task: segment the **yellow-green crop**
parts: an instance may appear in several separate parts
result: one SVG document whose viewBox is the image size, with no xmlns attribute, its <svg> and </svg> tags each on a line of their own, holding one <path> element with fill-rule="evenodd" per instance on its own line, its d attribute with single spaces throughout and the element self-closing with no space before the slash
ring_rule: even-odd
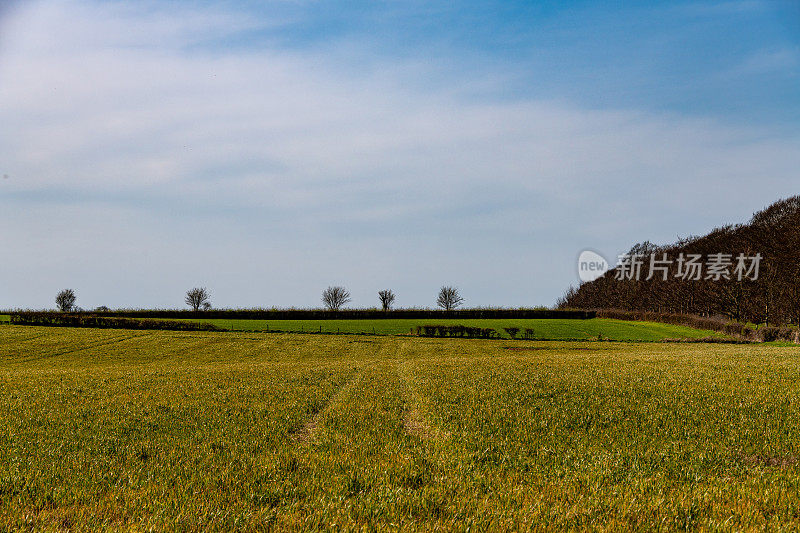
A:
<svg viewBox="0 0 800 533">
<path fill-rule="evenodd" d="M 153 530 L 358 529 L 555 530 L 796 529 L 800 527 L 800 361 L 797 348 L 749 345 L 575 343 L 246 333 L 187 333 L 4 326 L 0 328 L 0 530 Z"/>
</svg>

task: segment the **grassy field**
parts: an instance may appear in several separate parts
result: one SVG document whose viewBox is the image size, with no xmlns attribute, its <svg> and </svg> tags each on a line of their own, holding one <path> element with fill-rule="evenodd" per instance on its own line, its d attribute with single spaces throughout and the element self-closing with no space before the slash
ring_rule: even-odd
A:
<svg viewBox="0 0 800 533">
<path fill-rule="evenodd" d="M 237 331 L 264 331 L 342 333 L 364 333 L 386 335 L 399 335 L 414 332 L 416 327 L 427 324 L 460 325 L 495 329 L 503 338 L 509 338 L 503 327 L 520 327 L 520 336 L 527 327 L 533 329 L 535 338 L 554 340 L 581 340 L 596 339 L 600 335 L 607 339 L 629 341 L 656 341 L 664 339 L 718 337 L 723 336 L 716 332 L 660 323 L 601 319 L 579 320 L 547 319 L 444 319 L 421 320 L 415 319 L 345 320 L 243 320 L 212 319 L 201 321 L 211 323 L 223 329 Z"/>
<path fill-rule="evenodd" d="M 0 338 L 0 529 L 73 530 L 210 529 L 214 530 L 351 528 L 404 529 L 533 529 L 666 530 L 797 529 L 800 525 L 800 359 L 797 348 L 766 346 L 443 340 L 418 338 L 239 333 L 187 333 L 4 326 Z"/>
</svg>

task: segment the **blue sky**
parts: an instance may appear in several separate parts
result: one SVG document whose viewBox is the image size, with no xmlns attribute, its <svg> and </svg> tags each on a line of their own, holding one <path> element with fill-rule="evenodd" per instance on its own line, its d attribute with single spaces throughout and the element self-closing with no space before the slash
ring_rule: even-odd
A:
<svg viewBox="0 0 800 533">
<path fill-rule="evenodd" d="M 7 227 L 0 237 L 0 307 L 51 307 L 57 289 L 73 287 L 83 307 L 180 307 L 185 289 L 207 285 L 217 306 L 317 306 L 323 287 L 339 283 L 351 289 L 355 306 L 374 306 L 378 289 L 394 288 L 400 306 L 433 306 L 439 285 L 457 284 L 470 305 L 550 305 L 576 279 L 575 261 L 580 251 L 592 247 L 612 257 L 639 241 L 667 242 L 747 218 L 776 199 L 797 193 L 800 137 L 800 7 L 789 1 L 671 2 L 435 2 L 409 1 L 143 2 L 59 0 L 19 2 L 0 12 L 0 170 L 0 201 Z"/>
</svg>

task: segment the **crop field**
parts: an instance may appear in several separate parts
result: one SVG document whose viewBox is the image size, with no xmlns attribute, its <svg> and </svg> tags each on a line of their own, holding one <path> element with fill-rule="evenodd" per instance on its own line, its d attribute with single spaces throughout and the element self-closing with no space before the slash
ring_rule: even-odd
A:
<svg viewBox="0 0 800 533">
<path fill-rule="evenodd" d="M 799 528 L 800 524 L 800 359 L 796 348 L 754 345 L 507 341 L 281 334 L 167 332 L 2 326 L 0 338 L 0 529 L 73 530 L 226 530 L 343 528 L 410 529 L 596 529 L 603 530 Z"/>
<path fill-rule="evenodd" d="M 430 324 L 443 325 L 458 325 L 495 329 L 501 337 L 510 338 L 503 328 L 516 327 L 520 329 L 520 337 L 526 328 L 533 329 L 533 338 L 552 340 L 584 340 L 601 338 L 625 341 L 656 341 L 664 339 L 720 337 L 720 333 L 708 330 L 700 330 L 682 326 L 651 322 L 629 321 L 596 318 L 587 320 L 557 319 L 384 319 L 362 320 L 237 320 L 221 319 L 193 320 L 213 324 L 220 328 L 235 331 L 265 331 L 337 333 L 399 335 L 413 333 L 418 326 Z"/>
</svg>

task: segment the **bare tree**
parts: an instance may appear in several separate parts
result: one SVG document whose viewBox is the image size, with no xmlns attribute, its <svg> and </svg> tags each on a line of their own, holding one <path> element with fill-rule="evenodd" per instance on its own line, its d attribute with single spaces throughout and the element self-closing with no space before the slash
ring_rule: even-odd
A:
<svg viewBox="0 0 800 533">
<path fill-rule="evenodd" d="M 458 289 L 454 287 L 445 286 L 440 289 L 437 301 L 437 305 L 447 311 L 453 310 L 461 305 L 464 300 L 460 295 Z"/>
<path fill-rule="evenodd" d="M 198 311 L 201 307 L 205 309 L 207 304 L 210 309 L 210 294 L 206 288 L 194 288 L 186 292 L 185 303 L 192 308 L 193 311 Z"/>
<path fill-rule="evenodd" d="M 337 311 L 345 304 L 351 300 L 349 292 L 345 288 L 338 286 L 332 286 L 334 287 L 329 287 L 322 293 L 322 301 L 329 310 L 333 311 Z"/>
<path fill-rule="evenodd" d="M 60 311 L 64 312 L 68 312 L 72 310 L 75 306 L 76 298 L 75 292 L 71 289 L 64 289 L 57 294 L 55 301 Z"/>
<path fill-rule="evenodd" d="M 379 298 L 382 305 L 383 311 L 389 311 L 392 305 L 395 300 L 395 295 L 392 291 L 387 289 L 388 290 L 382 290 L 378 292 Z"/>
</svg>

